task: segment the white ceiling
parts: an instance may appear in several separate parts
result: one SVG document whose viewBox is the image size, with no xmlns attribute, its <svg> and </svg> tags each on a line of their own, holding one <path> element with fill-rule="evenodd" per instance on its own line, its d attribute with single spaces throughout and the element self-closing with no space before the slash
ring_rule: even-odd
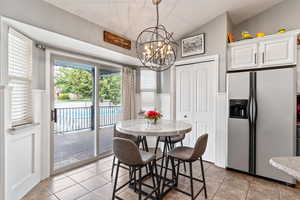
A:
<svg viewBox="0 0 300 200">
<path fill-rule="evenodd" d="M 234 24 L 237 24 L 284 0 L 163 0 L 160 6 L 160 22 L 166 26 L 168 31 L 174 32 L 174 37 L 177 39 L 193 31 L 202 25 L 228 10 Z M 155 24 L 156 15 L 154 7 L 151 0 L 44 0 L 60 8 L 86 19 L 103 27 L 111 31 L 121 34 L 130 39 L 135 40 L 139 32 L 140 32 L 145 28 Z"/>
</svg>

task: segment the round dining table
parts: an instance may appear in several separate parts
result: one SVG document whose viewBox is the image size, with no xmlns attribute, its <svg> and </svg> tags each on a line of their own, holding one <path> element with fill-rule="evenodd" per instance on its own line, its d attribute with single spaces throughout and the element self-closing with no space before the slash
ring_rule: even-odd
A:
<svg viewBox="0 0 300 200">
<path fill-rule="evenodd" d="M 149 123 L 149 120 L 143 119 L 137 119 L 135 120 L 126 120 L 117 122 L 116 126 L 116 130 L 120 133 L 132 135 L 137 136 L 145 146 L 144 146 L 146 151 L 149 151 L 147 141 L 147 137 L 161 137 L 165 139 L 165 145 L 164 145 L 161 159 L 160 172 L 157 176 L 161 179 L 165 179 L 167 178 L 162 176 L 163 170 L 170 170 L 167 165 L 164 161 L 167 155 L 167 146 L 171 147 L 173 145 L 169 145 L 171 142 L 171 137 L 179 136 L 185 134 L 192 132 L 192 125 L 188 123 L 182 121 L 170 120 L 162 119 L 158 120 L 156 124 Z M 169 189 L 165 191 L 162 190 L 159 199 L 162 199 L 171 189 L 175 187 L 173 184 L 173 187 L 169 187 Z M 171 182 L 171 179 L 167 179 L 167 181 Z M 163 183 L 160 180 L 159 183 Z"/>
<path fill-rule="evenodd" d="M 117 131 L 121 133 L 137 136 L 157 136 L 164 137 L 177 136 L 181 134 L 185 134 L 191 132 L 192 128 L 192 125 L 188 123 L 182 121 L 170 120 L 162 119 L 158 120 L 156 124 L 149 123 L 149 121 L 145 119 L 137 119 L 135 120 L 129 120 L 121 121 L 117 122 L 116 127 Z"/>
</svg>

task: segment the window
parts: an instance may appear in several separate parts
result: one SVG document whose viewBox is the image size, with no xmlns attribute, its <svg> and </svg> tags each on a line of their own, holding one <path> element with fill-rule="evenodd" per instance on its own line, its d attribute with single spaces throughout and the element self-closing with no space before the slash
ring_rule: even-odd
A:
<svg viewBox="0 0 300 200">
<path fill-rule="evenodd" d="M 141 106 L 141 110 L 144 111 L 155 109 L 156 109 L 156 97 L 157 89 L 156 72 L 148 70 L 141 70 L 140 77 L 141 75 L 140 82 L 141 80 L 140 84 Z"/>
<path fill-rule="evenodd" d="M 11 118 L 12 126 L 17 126 L 25 124 L 32 123 L 32 89 L 31 85 L 32 71 L 32 51 L 33 41 L 16 31 L 10 28 L 8 35 L 8 68 L 9 84 L 12 88 L 11 95 Z"/>
</svg>

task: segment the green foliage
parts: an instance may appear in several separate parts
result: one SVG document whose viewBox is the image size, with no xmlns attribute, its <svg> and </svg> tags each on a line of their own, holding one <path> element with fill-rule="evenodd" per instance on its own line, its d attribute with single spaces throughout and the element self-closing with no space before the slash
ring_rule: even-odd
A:
<svg viewBox="0 0 300 200">
<path fill-rule="evenodd" d="M 105 100 L 107 100 L 113 103 L 114 104 L 120 104 L 121 100 L 121 77 L 119 74 L 115 74 L 115 75 L 103 77 L 100 80 L 99 85 L 100 83 L 100 87 L 99 95 L 102 102 Z"/>
<path fill-rule="evenodd" d="M 78 95 L 82 98 L 87 98 L 92 96 L 93 91 L 92 76 L 90 72 L 83 70 L 79 69 L 65 68 L 61 67 L 63 68 L 59 68 L 58 72 L 55 78 L 55 84 L 56 88 L 60 90 L 61 93 L 74 94 Z"/>
<path fill-rule="evenodd" d="M 70 94 L 74 94 L 78 95 L 82 99 L 87 98 L 91 98 L 93 93 L 93 87 L 92 74 L 87 71 L 79 69 L 67 68 L 62 67 L 57 70 L 55 77 L 55 87 L 62 93 L 60 96 L 63 94 L 63 96 Z M 109 101 L 115 104 L 120 104 L 121 100 L 121 74 L 113 74 L 115 75 L 101 77 L 99 81 L 99 96 L 101 102 L 105 101 Z M 65 99 L 65 97 L 61 97 Z"/>
<path fill-rule="evenodd" d="M 70 99 L 69 96 L 69 94 L 61 93 L 63 94 L 59 94 L 58 99 L 61 100 L 66 100 Z"/>
</svg>

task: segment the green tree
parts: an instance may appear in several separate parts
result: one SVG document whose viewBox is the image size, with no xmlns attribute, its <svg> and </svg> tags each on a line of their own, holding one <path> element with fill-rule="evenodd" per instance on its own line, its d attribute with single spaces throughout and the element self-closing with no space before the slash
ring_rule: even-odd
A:
<svg viewBox="0 0 300 200">
<path fill-rule="evenodd" d="M 116 74 L 109 76 L 105 76 L 101 77 L 100 82 L 99 81 L 100 87 L 99 94 L 101 101 L 107 100 L 113 103 L 114 104 L 120 104 L 121 100 L 121 78 L 120 74 Z"/>
<path fill-rule="evenodd" d="M 93 88 L 92 77 L 91 73 L 85 70 L 61 67 L 58 70 L 55 77 L 55 87 L 59 89 L 61 93 L 65 93 L 70 94 L 70 93 L 78 95 L 81 98 L 91 98 L 93 92 Z"/>
<path fill-rule="evenodd" d="M 82 98 L 91 98 L 93 93 L 93 85 L 92 76 L 91 72 L 85 70 L 69 68 L 61 67 L 55 72 L 55 87 L 62 93 L 71 94 L 75 94 Z M 105 100 L 112 102 L 114 104 L 120 104 L 121 100 L 121 74 L 112 74 L 114 75 L 103 76 L 100 78 L 99 85 L 99 97 L 102 102 Z"/>
</svg>

